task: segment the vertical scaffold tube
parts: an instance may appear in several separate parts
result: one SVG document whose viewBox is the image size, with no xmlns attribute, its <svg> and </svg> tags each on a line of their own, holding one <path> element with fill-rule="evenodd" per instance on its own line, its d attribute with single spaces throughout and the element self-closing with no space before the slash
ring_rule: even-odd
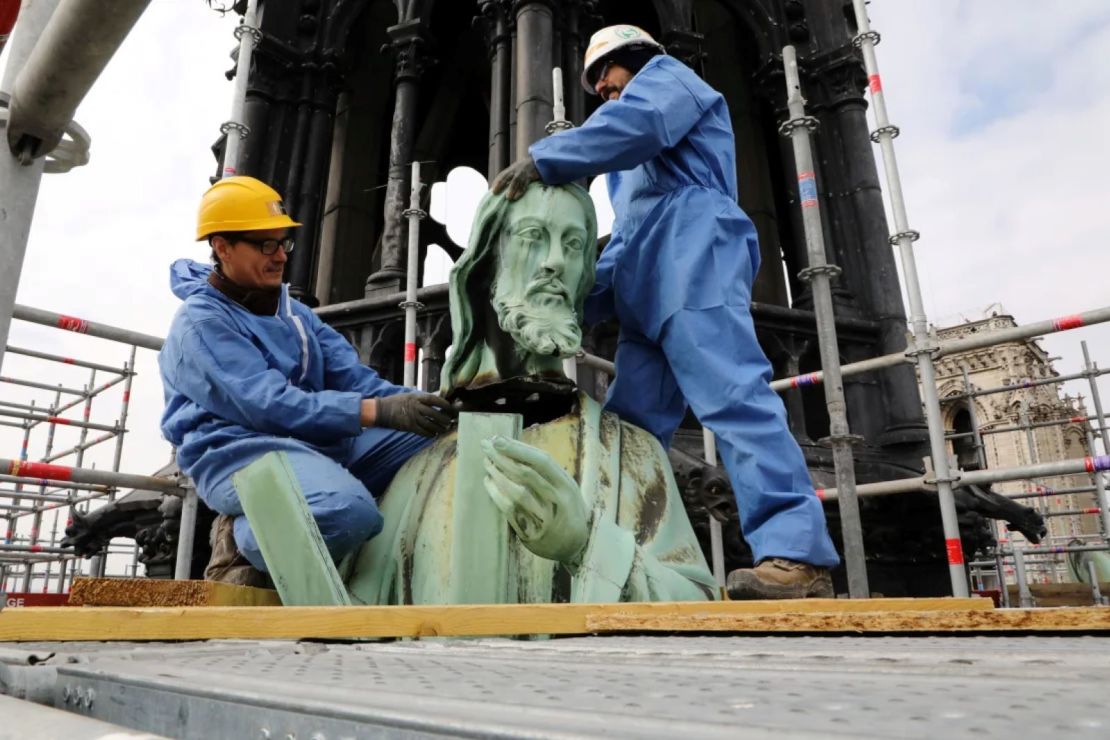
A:
<svg viewBox="0 0 1110 740">
<path fill-rule="evenodd" d="M 1019 596 L 1019 606 L 1022 608 L 1033 608 L 1035 603 L 1028 584 L 1023 549 L 1020 545 L 1015 543 L 1013 547 L 1013 553 L 1015 568 L 1015 577 L 1017 581 Z"/>
<path fill-rule="evenodd" d="M 714 576 L 720 586 L 724 587 L 726 583 L 726 577 L 723 546 L 723 535 L 721 523 L 713 516 L 711 512 L 707 512 L 709 525 L 712 568 Z M 712 431 L 703 427 L 704 458 L 709 465 L 717 467 L 717 457 L 715 437 Z"/>
<path fill-rule="evenodd" d="M 222 178 L 238 175 L 241 144 L 250 132 L 245 123 L 244 111 L 251 61 L 255 44 L 260 40 L 261 34 L 256 24 L 257 8 L 257 0 L 249 0 L 242 22 L 236 28 L 234 33 L 240 44 L 237 59 L 231 117 L 228 121 L 221 125 L 220 130 L 226 137 L 224 152 Z"/>
<path fill-rule="evenodd" d="M 414 161 L 411 166 L 410 205 L 402 214 L 408 221 L 408 244 L 406 286 L 406 300 L 399 305 L 404 309 L 405 315 L 404 348 L 404 366 L 403 385 L 410 387 L 416 387 L 417 349 L 416 343 L 417 329 L 417 310 L 424 307 L 417 299 L 419 276 L 419 245 L 420 221 L 427 215 L 420 207 L 420 163 Z"/>
<path fill-rule="evenodd" d="M 874 45 L 879 37 L 870 27 L 865 0 L 852 0 L 859 32 L 856 41 L 863 54 L 877 126 L 871 138 L 880 145 L 896 230 L 890 241 L 898 247 L 910 312 L 912 347 L 906 354 L 914 356 L 917 363 L 927 424 L 953 596 L 968 597 L 967 578 L 952 485 L 954 481 L 949 463 L 937 390 L 937 381 L 932 355 L 936 348 L 930 336 L 912 246 L 920 235 L 910 229 L 892 140 L 900 131 L 889 123 Z"/>
<path fill-rule="evenodd" d="M 837 487 L 842 539 L 850 598 L 869 598 L 869 591 L 852 451 L 853 438 L 848 425 L 830 280 L 841 271 L 827 262 L 809 131 L 816 128 L 817 120 L 806 115 L 795 48 L 787 45 L 783 52 L 790 120 L 784 124 L 780 133 L 791 138 L 798 172 L 798 188 L 807 248 L 808 266 L 798 276 L 809 281 L 814 302 L 827 410 L 830 422 L 829 442 L 832 449 Z"/>
<path fill-rule="evenodd" d="M 44 507 L 43 503 L 35 503 L 29 545 L 38 545 Z M 49 457 L 52 453 L 57 425 L 52 422 L 49 424 L 44 459 Z M 33 573 L 32 563 L 28 563 L 27 570 L 24 576 L 23 591 L 30 592 Z M 54 417 L 57 409 L 61 404 L 62 391 L 58 390 L 55 395 L 55 400 L 49 411 L 49 416 Z M 46 491 L 46 484 L 44 480 L 39 489 L 39 495 L 44 495 Z"/>
<path fill-rule="evenodd" d="M 176 553 L 174 580 L 189 580 L 193 555 L 198 503 L 197 494 L 195 488 L 190 486 L 186 489 L 182 504 L 179 530 L 178 545 Z M 108 555 L 105 551 L 105 560 Z"/>
<path fill-rule="evenodd" d="M 1101 398 L 1097 382 L 1100 373 L 1095 365 L 1091 360 L 1086 340 L 1080 342 L 1084 359 L 1084 370 L 1090 384 L 1091 396 L 1094 407 L 1098 425 L 1099 437 L 1102 441 L 1104 454 L 1110 454 L 1110 432 L 1107 428 L 1107 423 L 1102 408 Z M 1104 537 L 1110 539 L 1110 498 L 1105 487 L 1105 480 L 1102 473 L 1096 471 L 1092 476 L 1101 513 L 1101 519 Z M 1091 457 L 1096 456 L 1094 437 L 1089 431 L 1088 438 Z"/>
</svg>

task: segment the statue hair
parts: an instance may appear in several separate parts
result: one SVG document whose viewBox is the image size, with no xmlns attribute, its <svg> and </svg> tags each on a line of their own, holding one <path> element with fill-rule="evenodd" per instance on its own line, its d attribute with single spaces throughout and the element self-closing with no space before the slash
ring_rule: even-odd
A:
<svg viewBox="0 0 1110 740">
<path fill-rule="evenodd" d="M 482 199 L 476 212 L 467 248 L 452 268 L 449 279 L 449 294 L 453 341 L 452 350 L 443 368 L 441 391 L 468 386 L 478 373 L 482 358 L 481 346 L 485 336 L 477 324 L 485 314 L 484 307 L 489 305 L 495 270 L 491 266 L 497 255 L 498 239 L 510 207 L 515 203 L 489 190 Z M 572 195 L 581 205 L 586 218 L 587 239 L 584 254 L 585 263 L 580 282 L 574 288 L 576 292 L 575 313 L 579 318 L 583 315 L 585 298 L 594 284 L 596 264 L 597 222 L 593 202 L 585 189 L 577 185 L 547 186 L 537 182 L 528 188 L 558 188 Z"/>
</svg>

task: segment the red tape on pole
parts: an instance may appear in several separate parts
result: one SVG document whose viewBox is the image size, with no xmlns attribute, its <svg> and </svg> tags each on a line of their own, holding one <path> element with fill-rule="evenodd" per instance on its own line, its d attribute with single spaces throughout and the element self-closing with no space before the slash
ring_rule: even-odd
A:
<svg viewBox="0 0 1110 740">
<path fill-rule="evenodd" d="M 819 500 L 824 501 L 826 497 L 826 493 L 824 488 L 818 488 L 814 490 Z"/>
<path fill-rule="evenodd" d="M 58 328 L 79 333 L 86 333 L 88 329 L 88 323 L 86 320 L 71 316 L 64 315 L 60 315 L 57 324 Z"/>
<path fill-rule="evenodd" d="M 404 362 L 415 362 L 417 355 L 416 343 L 407 342 L 409 343 L 405 343 L 404 352 Z"/>
<path fill-rule="evenodd" d="M 870 89 L 871 93 L 874 94 L 882 91 L 882 85 L 881 78 L 879 74 L 874 74 L 869 77 Z"/>
<path fill-rule="evenodd" d="M 1084 326 L 1084 322 L 1081 316 L 1077 315 L 1068 315 L 1053 320 L 1053 328 L 1057 331 L 1062 331 L 1077 328 Z"/>
<path fill-rule="evenodd" d="M 959 538 L 945 539 L 949 565 L 964 565 L 964 558 L 961 542 Z"/>
<path fill-rule="evenodd" d="M 70 481 L 73 469 L 69 467 L 36 462 L 12 461 L 8 471 L 8 475 L 63 481 Z"/>
</svg>

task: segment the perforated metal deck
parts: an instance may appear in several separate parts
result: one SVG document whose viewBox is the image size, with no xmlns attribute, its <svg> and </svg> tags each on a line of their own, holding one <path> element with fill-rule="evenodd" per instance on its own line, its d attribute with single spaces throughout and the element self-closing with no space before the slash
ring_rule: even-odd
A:
<svg viewBox="0 0 1110 740">
<path fill-rule="evenodd" d="M 175 737 L 292 738 L 296 740 L 375 737 L 481 736 L 490 737 L 829 737 L 990 737 L 1046 735 L 1101 738 L 1110 736 L 1110 715 L 1103 699 L 1110 677 L 1110 639 L 1097 637 L 721 637 L 592 637 L 544 641 L 458 640 L 381 643 L 214 642 L 175 644 L 0 644 L 9 693 L 20 691 L 12 681 L 47 686 L 54 706 L 117 724 Z"/>
</svg>

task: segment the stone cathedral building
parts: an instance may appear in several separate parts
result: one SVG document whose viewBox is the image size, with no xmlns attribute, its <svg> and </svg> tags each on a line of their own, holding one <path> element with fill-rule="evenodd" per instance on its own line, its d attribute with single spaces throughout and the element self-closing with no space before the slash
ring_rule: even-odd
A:
<svg viewBox="0 0 1110 740">
<path fill-rule="evenodd" d="M 1061 376 L 1037 340 L 1024 340 L 940 358 L 937 363 L 938 386 L 948 432 L 966 435 L 972 428 L 971 413 L 975 414 L 983 439 L 981 460 L 971 437 L 963 436 L 952 439 L 952 449 L 963 469 L 979 468 L 983 460 L 989 468 L 1004 468 L 1090 456 L 1088 437 L 1092 430 L 1083 397 L 1065 395 L 1059 383 L 1030 386 L 1026 384 Z M 1059 513 L 1097 507 L 1096 494 L 1087 491 L 1044 496 L 1022 500 L 1046 517 L 1050 544 L 1061 545 L 1074 538 L 1087 538 L 1100 533 L 1098 514 L 1063 515 Z M 1005 494 L 1052 493 L 1056 491 L 1090 487 L 1093 481 L 1086 474 L 1047 478 L 1039 481 L 1017 481 L 994 484 L 994 490 Z M 978 333 L 1016 327 L 1013 316 L 993 312 L 990 317 L 936 330 L 939 340 L 957 339 Z M 1067 572 L 1061 556 L 1058 567 L 1029 566 L 1030 579 L 1035 582 L 1056 582 Z M 963 370 L 966 370 L 973 391 L 1010 386 L 1013 390 L 966 399 Z M 1008 531 L 999 524 L 998 536 L 1023 543 L 1022 534 Z M 1053 421 L 1065 422 L 1032 428 L 1025 427 Z"/>
</svg>

